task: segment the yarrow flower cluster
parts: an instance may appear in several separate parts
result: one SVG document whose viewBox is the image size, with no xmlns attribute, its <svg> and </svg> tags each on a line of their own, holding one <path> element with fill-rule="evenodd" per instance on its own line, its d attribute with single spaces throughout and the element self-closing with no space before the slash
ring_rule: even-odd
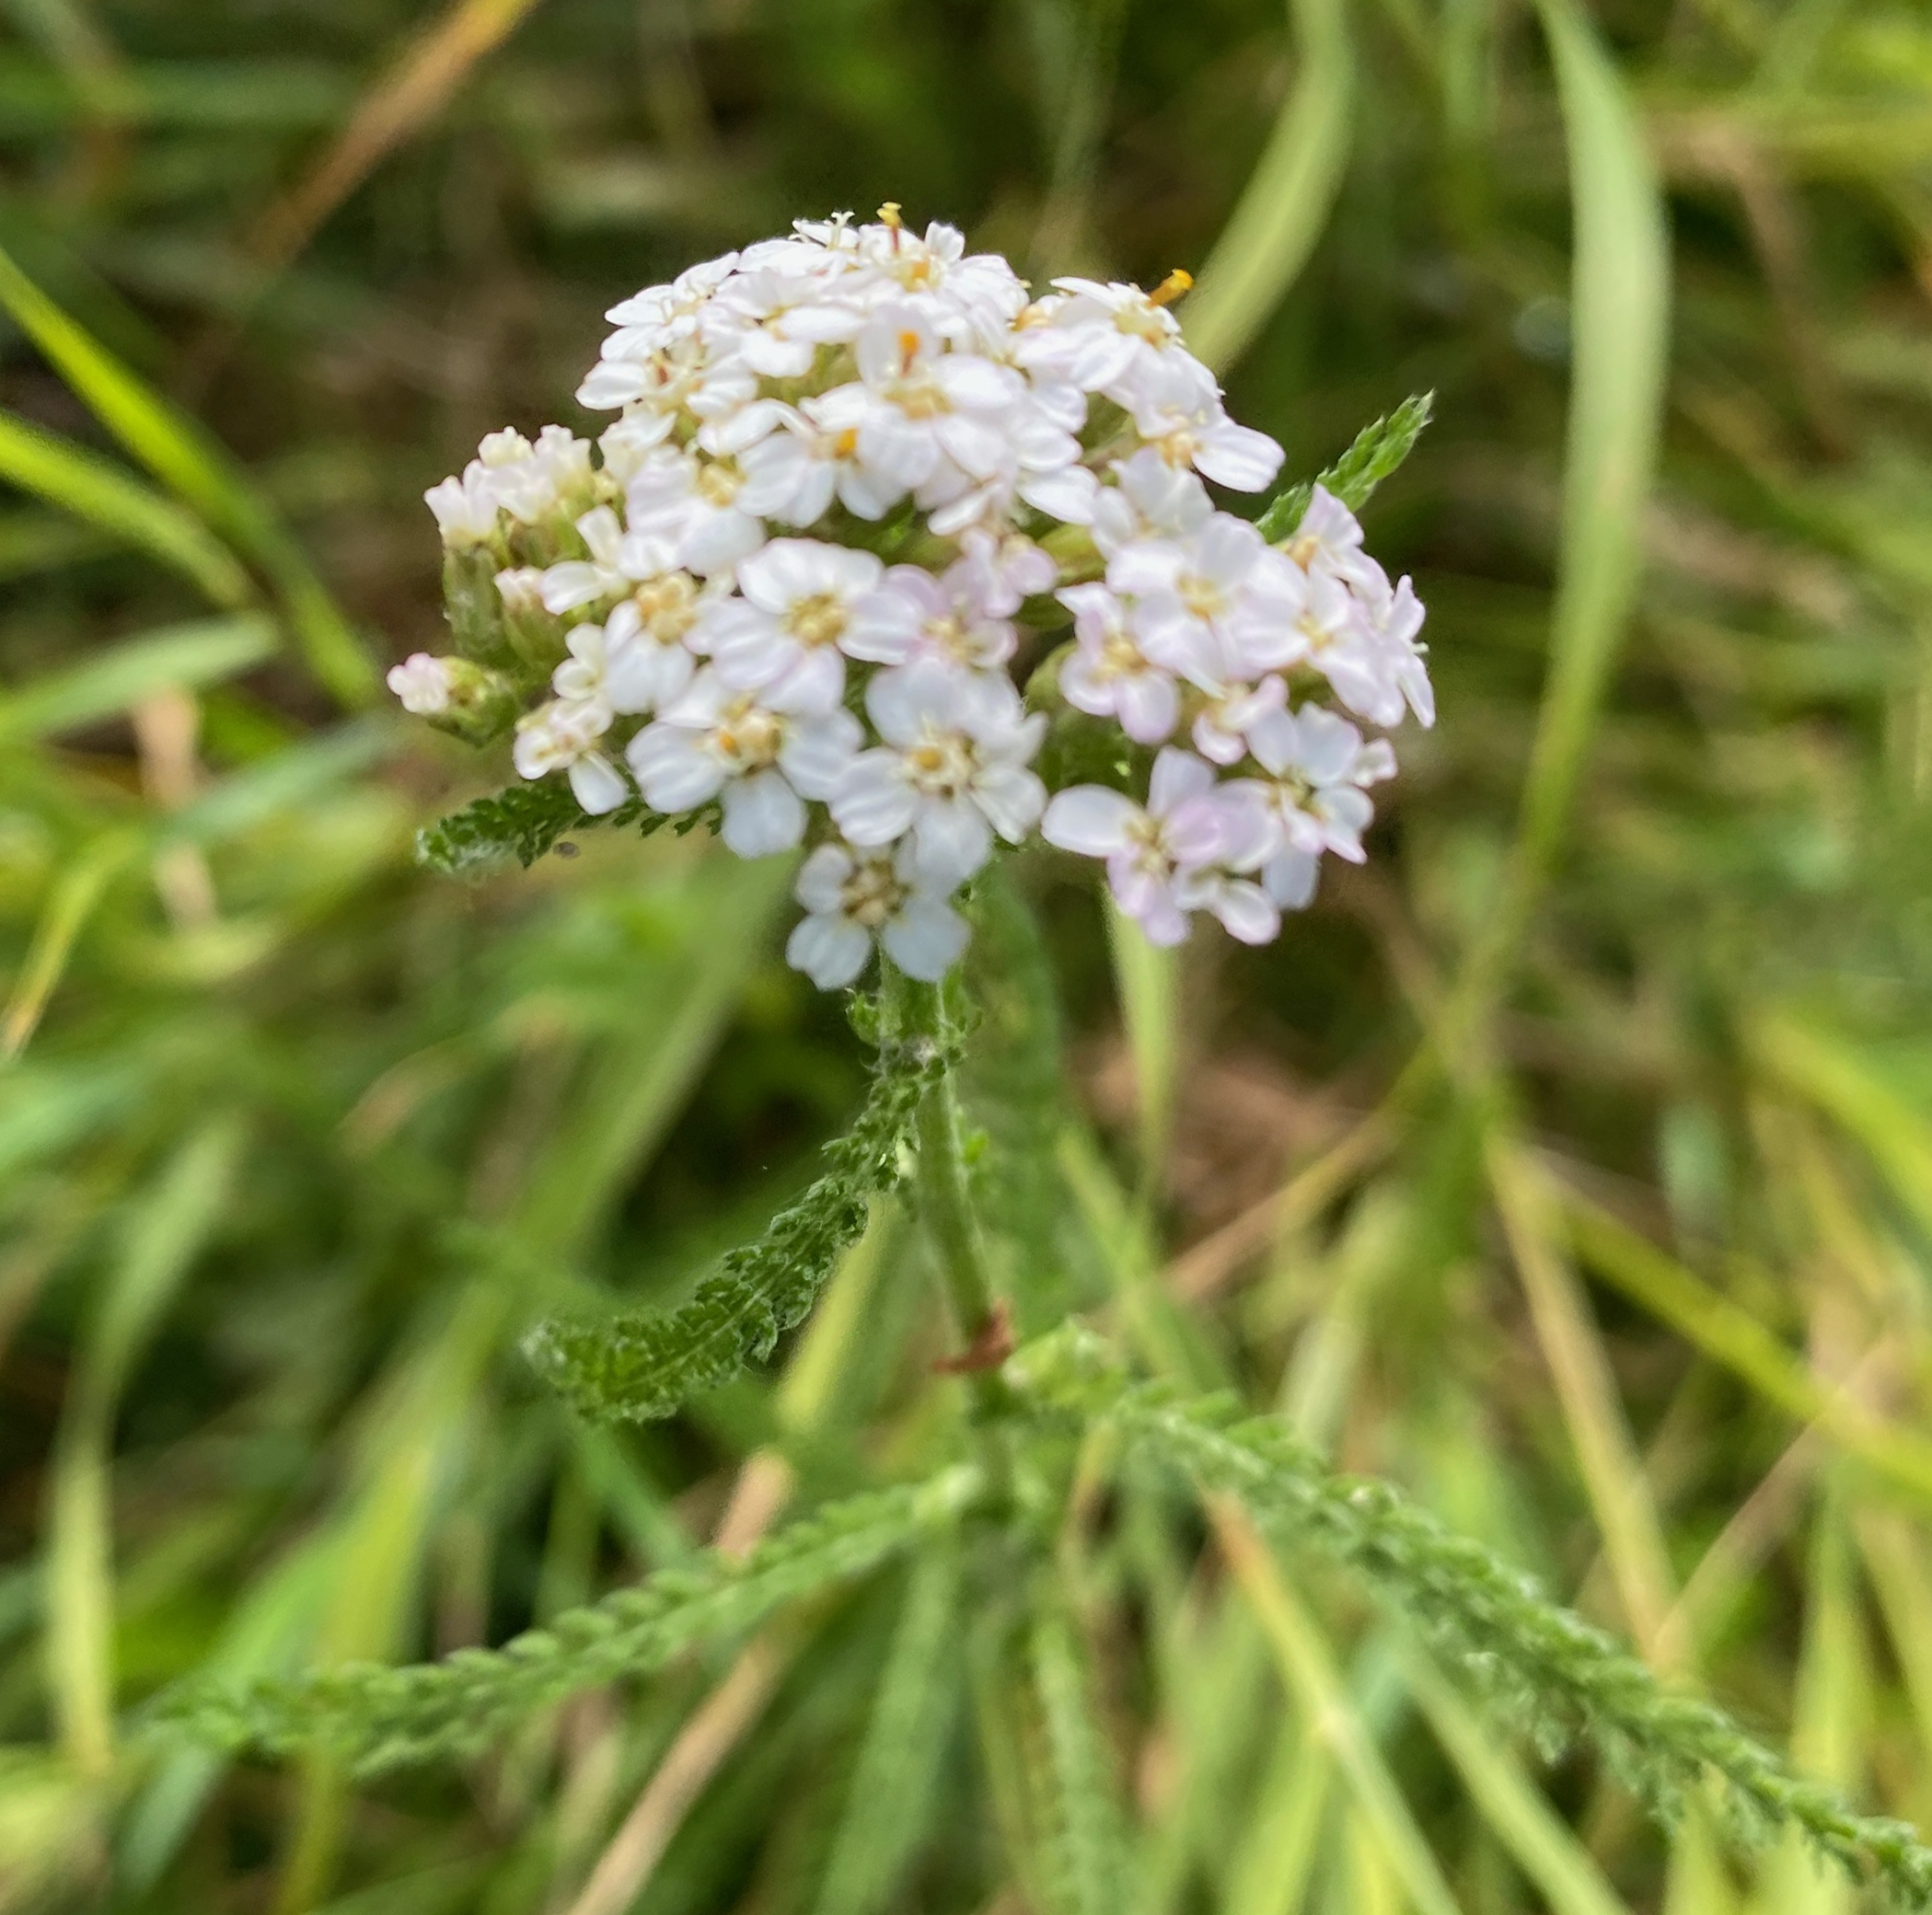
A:
<svg viewBox="0 0 1932 1915">
<path fill-rule="evenodd" d="M 1359 861 L 1373 786 L 1394 773 L 1392 747 L 1360 730 L 1434 718 L 1416 595 L 1367 556 L 1354 515 L 1322 488 L 1281 543 L 1214 504 L 1208 485 L 1260 493 L 1277 479 L 1281 447 L 1227 416 L 1216 380 L 1186 348 L 1170 306 L 1186 275 L 1152 291 L 1069 277 L 1037 298 L 1000 256 L 967 254 L 959 231 L 935 223 L 919 236 L 888 206 L 871 225 L 840 215 L 702 264 L 622 302 L 578 401 L 617 415 L 593 445 L 560 426 L 492 434 L 465 470 L 425 495 L 442 532 L 457 656 L 414 655 L 389 675 L 405 709 L 479 740 L 513 729 L 515 768 L 526 780 L 563 774 L 582 811 L 603 815 L 632 800 L 674 817 L 711 811 L 725 844 L 747 859 L 807 846 L 788 958 L 824 988 L 852 983 L 878 945 L 911 976 L 939 978 L 967 942 L 957 895 L 997 848 L 1032 836 L 1103 861 L 1117 903 L 1159 943 L 1176 942 L 1203 910 L 1244 941 L 1265 943 L 1313 893 L 1324 853 Z M 1082 782 L 1051 792 L 1035 767 L 1050 726 L 1112 732 L 1133 790 Z"/>
</svg>

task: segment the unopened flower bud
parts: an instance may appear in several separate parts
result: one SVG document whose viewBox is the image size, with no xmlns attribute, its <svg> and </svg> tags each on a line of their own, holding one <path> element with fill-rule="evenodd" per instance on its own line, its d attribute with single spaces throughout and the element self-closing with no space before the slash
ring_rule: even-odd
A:
<svg viewBox="0 0 1932 1915">
<path fill-rule="evenodd" d="M 388 673 L 387 682 L 407 711 L 475 744 L 485 744 L 506 733 L 514 723 L 517 709 L 516 687 L 504 675 L 468 658 L 416 652 Z"/>
</svg>

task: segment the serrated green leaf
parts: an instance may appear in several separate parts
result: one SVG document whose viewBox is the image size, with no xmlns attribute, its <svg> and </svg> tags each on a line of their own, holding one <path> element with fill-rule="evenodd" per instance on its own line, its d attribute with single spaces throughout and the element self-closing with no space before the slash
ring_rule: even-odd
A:
<svg viewBox="0 0 1932 1915">
<path fill-rule="evenodd" d="M 1036 1808 L 1045 1842 L 1049 1886 L 1059 1915 L 1115 1915 L 1126 1904 L 1125 1836 L 1111 1759 L 1091 1705 L 1085 1661 L 1073 1622 L 1056 1582 L 1045 1571 L 1037 1577 L 1027 1643 L 1029 1664 L 1045 1735 L 1050 1797 Z"/>
<path fill-rule="evenodd" d="M 951 1049 L 935 1032 L 885 1032 L 866 1103 L 850 1130 L 825 1148 L 831 1167 L 754 1242 L 727 1252 L 719 1274 L 700 1284 L 689 1303 L 672 1310 L 644 1309 L 600 1321 L 547 1321 L 532 1330 L 524 1345 L 531 1363 L 579 1413 L 594 1421 L 646 1420 L 671 1415 L 695 1393 L 716 1387 L 770 1353 L 780 1335 L 807 1315 L 839 1256 L 864 1231 L 870 1197 L 896 1187 L 920 1101 L 951 1065 Z"/>
<path fill-rule="evenodd" d="M 815 1915 L 874 1915 L 889 1904 L 908 1860 L 924 1833 L 937 1772 L 963 1679 L 963 1666 L 951 1650 L 959 1622 L 960 1568 L 953 1549 L 939 1546 L 915 1564 L 819 1893 Z"/>
<path fill-rule="evenodd" d="M 645 836 L 670 821 L 635 798 L 610 813 L 596 817 L 582 810 L 565 779 L 553 779 L 515 785 L 473 802 L 417 834 L 417 859 L 422 865 L 449 876 L 474 875 L 514 859 L 526 870 L 571 832 L 600 826 L 639 825 Z"/>
<path fill-rule="evenodd" d="M 569 1610 L 496 1650 L 464 1649 L 439 1662 L 399 1667 L 362 1663 L 320 1669 L 293 1680 L 263 1680 L 241 1689 L 192 1684 L 161 1700 L 152 1717 L 158 1727 L 205 1746 L 282 1754 L 300 1748 L 325 1750 L 365 1772 L 477 1748 L 507 1725 L 581 1690 L 654 1669 L 694 1644 L 741 1633 L 786 1604 L 837 1583 L 856 1579 L 935 1531 L 946 1529 L 975 1501 L 980 1484 L 977 1470 L 960 1465 L 925 1482 L 850 1497 L 791 1525 L 744 1556 L 713 1551 L 587 1606 Z"/>
<path fill-rule="evenodd" d="M 1858 1879 L 1877 1876 L 1906 1907 L 1932 1907 L 1932 1852 L 1905 1823 L 1853 1814 L 1834 1792 L 1793 1777 L 1778 1757 L 1707 1702 L 1665 1690 L 1652 1673 L 1614 1639 L 1543 1597 L 1533 1583 L 1477 1541 L 1454 1534 L 1383 1480 L 1337 1475 L 1278 1418 L 1247 1416 L 1232 1399 L 1183 1397 L 1166 1384 L 1134 1384 L 1101 1338 L 1073 1325 L 1018 1352 L 1002 1371 L 1010 1389 L 1040 1407 L 1112 1426 L 1136 1447 L 1189 1475 L 1200 1489 L 1233 1495 L 1264 1528 L 1353 1569 L 1552 1748 L 1586 1736 L 1660 1817 L 1671 1818 L 1710 1771 L 1723 1778 L 1746 1828 L 1766 1836 L 1789 1824 Z"/>
<path fill-rule="evenodd" d="M 1270 542 L 1284 539 L 1296 531 L 1319 483 L 1352 512 L 1359 513 L 1379 485 L 1404 464 L 1432 416 L 1433 392 L 1410 397 L 1392 413 L 1364 427 L 1343 456 L 1312 481 L 1298 481 L 1277 494 L 1257 521 L 1258 528 Z"/>
</svg>

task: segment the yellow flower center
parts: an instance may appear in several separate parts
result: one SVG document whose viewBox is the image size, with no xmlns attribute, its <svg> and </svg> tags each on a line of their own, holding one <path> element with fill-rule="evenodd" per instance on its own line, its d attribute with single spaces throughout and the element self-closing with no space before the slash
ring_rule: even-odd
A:
<svg viewBox="0 0 1932 1915">
<path fill-rule="evenodd" d="M 714 746 L 720 756 L 741 771 L 759 770 L 774 763 L 783 740 L 782 726 L 771 714 L 757 707 L 750 695 L 735 700 L 721 716 L 714 733 Z"/>
<path fill-rule="evenodd" d="M 898 880 L 890 859 L 873 859 L 859 864 L 840 888 L 840 905 L 843 915 L 868 930 L 876 931 L 898 912 L 907 895 L 907 889 Z"/>
<path fill-rule="evenodd" d="M 787 628 L 801 645 L 813 649 L 837 644 L 849 621 L 847 608 L 834 594 L 817 594 L 799 600 L 791 608 L 785 621 Z"/>
</svg>

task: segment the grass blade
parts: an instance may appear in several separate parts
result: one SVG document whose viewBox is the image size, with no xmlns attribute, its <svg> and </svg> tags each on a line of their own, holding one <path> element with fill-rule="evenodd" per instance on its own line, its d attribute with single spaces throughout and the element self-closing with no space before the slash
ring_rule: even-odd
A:
<svg viewBox="0 0 1932 1915">
<path fill-rule="evenodd" d="M 199 424 L 149 387 L 47 297 L 4 250 L 0 250 L 0 303 L 101 423 L 134 457 L 271 578 L 309 666 L 323 686 L 346 705 L 366 704 L 378 686 L 375 667 L 287 530 L 239 466 Z"/>
<path fill-rule="evenodd" d="M 108 460 L 5 412 L 0 412 L 0 478 L 145 552 L 187 578 L 218 606 L 237 606 L 253 595 L 245 570 L 192 514 L 138 483 Z"/>
<path fill-rule="evenodd" d="M 1189 348 L 1217 371 L 1234 362 L 1256 336 L 1311 255 L 1330 213 L 1348 162 L 1354 116 L 1355 65 L 1343 0 L 1290 0 L 1301 53 L 1295 81 L 1261 157 L 1205 265 L 1184 313 Z"/>
</svg>

